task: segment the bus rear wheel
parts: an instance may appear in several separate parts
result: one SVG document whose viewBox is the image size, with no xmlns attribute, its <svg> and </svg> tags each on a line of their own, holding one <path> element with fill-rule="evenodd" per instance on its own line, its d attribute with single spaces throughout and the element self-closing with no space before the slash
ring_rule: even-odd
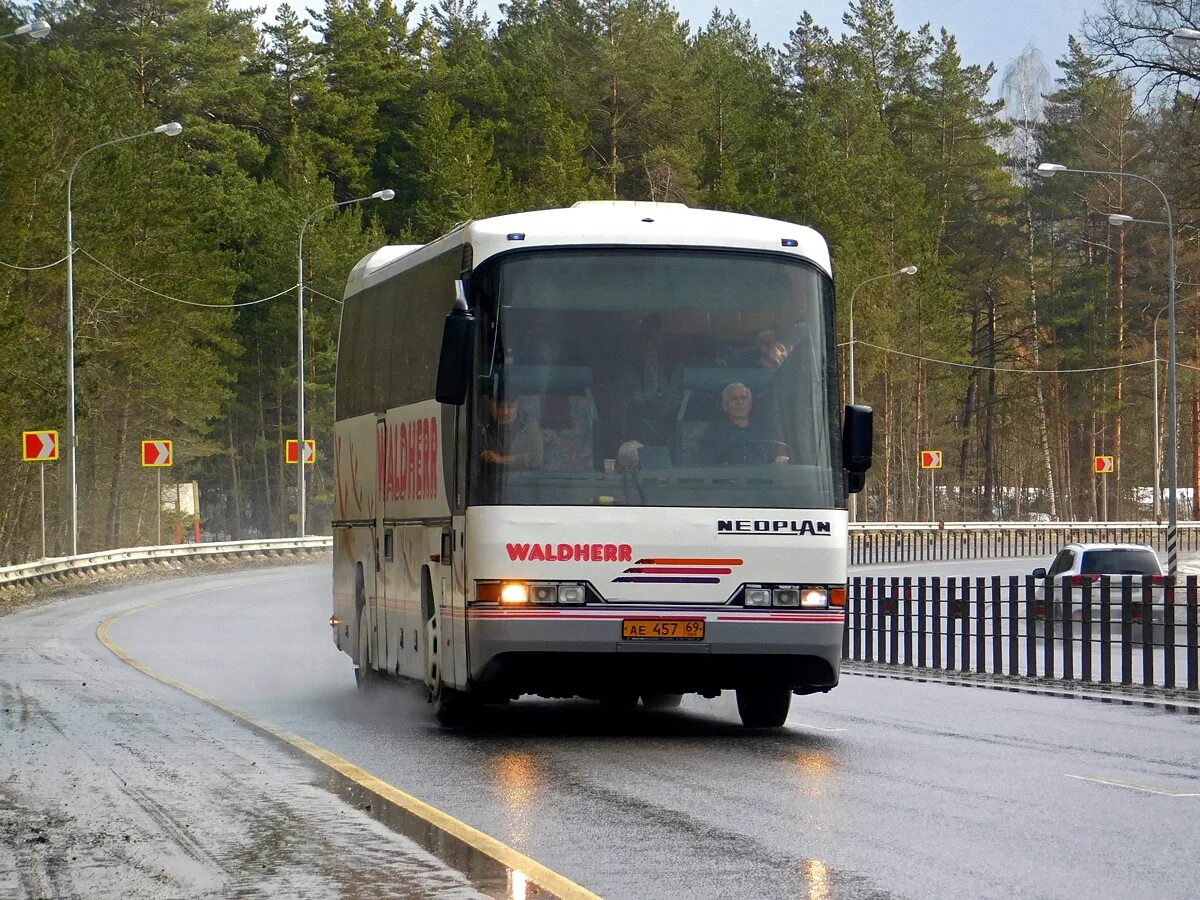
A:
<svg viewBox="0 0 1200 900">
<path fill-rule="evenodd" d="M 365 613 L 359 613 L 359 659 L 354 671 L 356 685 L 362 693 L 371 693 L 377 691 L 384 683 L 386 676 L 378 670 L 372 667 L 369 660 L 368 643 L 368 627 Z"/>
<path fill-rule="evenodd" d="M 467 692 L 457 690 L 449 687 L 439 680 L 431 693 L 431 701 L 434 707 L 434 715 L 439 724 L 446 727 L 460 727 L 470 723 L 478 712 L 479 704 L 478 698 Z"/>
<path fill-rule="evenodd" d="M 785 723 L 790 707 L 792 692 L 787 688 L 738 688 L 736 692 L 738 710 L 743 726 L 747 728 L 779 728 Z"/>
</svg>

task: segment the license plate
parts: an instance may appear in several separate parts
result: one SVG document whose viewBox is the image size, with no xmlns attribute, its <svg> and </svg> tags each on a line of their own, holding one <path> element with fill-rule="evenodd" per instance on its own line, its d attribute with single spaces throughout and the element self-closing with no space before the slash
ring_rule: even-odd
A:
<svg viewBox="0 0 1200 900">
<path fill-rule="evenodd" d="M 705 619 L 626 619 L 622 621 L 622 639 L 633 640 L 703 640 L 705 631 Z"/>
</svg>

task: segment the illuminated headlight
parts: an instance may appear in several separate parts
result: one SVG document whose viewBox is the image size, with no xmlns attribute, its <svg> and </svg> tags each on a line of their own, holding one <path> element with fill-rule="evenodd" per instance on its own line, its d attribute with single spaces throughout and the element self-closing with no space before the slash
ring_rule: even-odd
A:
<svg viewBox="0 0 1200 900">
<path fill-rule="evenodd" d="M 767 607 L 771 606 L 772 600 L 772 591 L 767 588 L 749 588 L 745 590 L 744 604 L 748 607 Z"/>
<path fill-rule="evenodd" d="M 536 584 L 532 586 L 532 599 L 535 604 L 553 604 L 557 602 L 558 596 L 558 591 L 556 585 L 540 584 Z"/>
<path fill-rule="evenodd" d="M 582 604 L 585 598 L 584 587 L 580 584 L 563 584 L 558 586 L 558 599 L 561 604 Z"/>
<path fill-rule="evenodd" d="M 773 590 L 773 599 L 775 607 L 796 607 L 800 605 L 800 591 L 795 588 L 778 588 Z"/>
<path fill-rule="evenodd" d="M 510 582 L 502 585 L 500 593 L 500 603 L 507 605 L 519 605 L 528 603 L 529 599 L 529 593 L 526 585 L 518 582 Z"/>
<path fill-rule="evenodd" d="M 804 589 L 800 594 L 800 606 L 804 608 L 827 608 L 829 604 L 829 594 L 827 589 L 822 587 L 809 587 Z"/>
</svg>

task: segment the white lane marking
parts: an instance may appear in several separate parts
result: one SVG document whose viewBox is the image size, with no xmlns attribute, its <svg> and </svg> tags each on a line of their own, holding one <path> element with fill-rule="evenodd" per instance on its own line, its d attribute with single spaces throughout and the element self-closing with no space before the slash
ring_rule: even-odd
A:
<svg viewBox="0 0 1200 900">
<path fill-rule="evenodd" d="M 801 722 L 793 723 L 800 727 L 829 732 L 844 732 L 848 729 L 841 727 L 827 727 Z"/>
<path fill-rule="evenodd" d="M 1065 777 L 1083 781 L 1087 781 L 1101 784 L 1129 789 L 1161 796 L 1191 798 L 1200 797 L 1200 792 L 1180 792 L 1170 791 L 1103 778 L 1071 774 L 1067 773 Z"/>
</svg>

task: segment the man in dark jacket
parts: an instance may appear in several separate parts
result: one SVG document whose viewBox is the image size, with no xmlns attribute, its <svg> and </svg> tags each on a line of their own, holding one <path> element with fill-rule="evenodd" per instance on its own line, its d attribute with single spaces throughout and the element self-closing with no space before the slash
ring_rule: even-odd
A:
<svg viewBox="0 0 1200 900">
<path fill-rule="evenodd" d="M 706 465 L 785 463 L 789 461 L 787 446 L 778 440 L 774 435 L 751 420 L 754 396 L 744 383 L 734 382 L 724 388 L 721 395 L 721 405 L 726 417 L 709 426 L 704 435 L 700 451 L 701 460 Z"/>
</svg>

